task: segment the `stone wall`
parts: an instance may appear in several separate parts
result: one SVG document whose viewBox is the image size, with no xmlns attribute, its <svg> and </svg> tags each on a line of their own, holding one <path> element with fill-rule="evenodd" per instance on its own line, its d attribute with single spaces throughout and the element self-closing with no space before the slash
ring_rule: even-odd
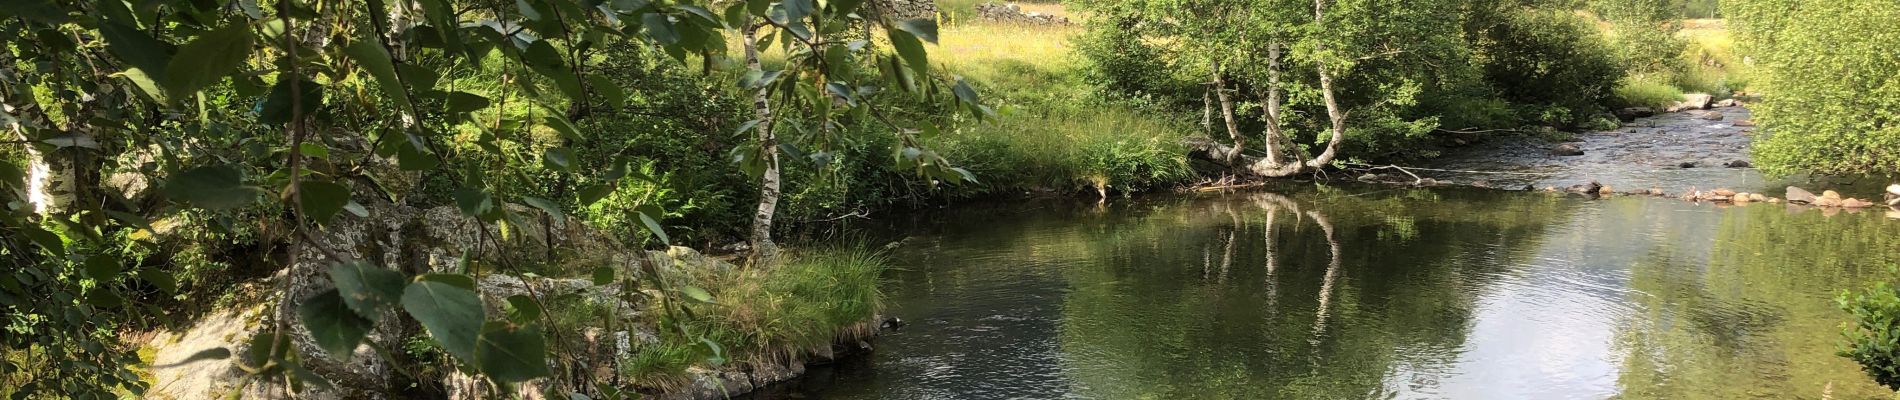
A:
<svg viewBox="0 0 1900 400">
<path fill-rule="evenodd" d="M 870 2 L 869 6 L 880 15 L 888 15 L 894 20 L 917 19 L 937 20 L 938 10 L 933 0 L 879 0 Z"/>
<path fill-rule="evenodd" d="M 976 10 L 979 17 L 986 21 L 1030 25 L 1068 25 L 1072 23 L 1068 18 L 1064 17 L 1033 12 L 1024 12 L 1015 3 L 985 3 L 976 5 Z"/>
</svg>

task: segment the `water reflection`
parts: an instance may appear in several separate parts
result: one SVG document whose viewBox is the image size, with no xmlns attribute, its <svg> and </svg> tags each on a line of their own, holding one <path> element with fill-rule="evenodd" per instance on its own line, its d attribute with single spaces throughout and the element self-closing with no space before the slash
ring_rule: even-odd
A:
<svg viewBox="0 0 1900 400">
<path fill-rule="evenodd" d="M 1101 205 L 1042 203 L 952 213 L 896 226 L 916 238 L 894 254 L 905 269 L 892 275 L 891 311 L 914 322 L 882 340 L 867 365 L 834 369 L 793 389 L 790 394 L 834 398 L 1818 398 L 1826 387 L 1835 399 L 1888 396 L 1847 361 L 1831 355 L 1840 317 L 1829 301 L 1832 291 L 1888 274 L 1900 228 L 1872 212 L 1828 217 L 1771 206 L 1716 208 L 1656 199 L 1575 200 L 1560 197 L 1459 190 L 1407 190 L 1308 187 Z"/>
</svg>

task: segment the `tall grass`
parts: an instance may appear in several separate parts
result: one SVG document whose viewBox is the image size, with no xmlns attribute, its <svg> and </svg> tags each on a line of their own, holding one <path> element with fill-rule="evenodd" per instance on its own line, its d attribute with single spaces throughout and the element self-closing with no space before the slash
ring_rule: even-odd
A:
<svg viewBox="0 0 1900 400">
<path fill-rule="evenodd" d="M 1187 118 L 1137 108 L 1129 104 L 1106 101 L 1084 77 L 1083 68 L 1070 48 L 1068 39 L 1082 29 L 1070 26 L 1024 26 L 989 24 L 966 24 L 945 28 L 939 45 L 934 49 L 949 71 L 976 83 L 999 112 L 997 123 L 966 129 L 945 138 L 942 144 L 980 176 L 1011 183 L 1014 189 L 1087 189 L 1132 192 L 1184 181 L 1192 176 L 1179 138 L 1193 130 L 1186 125 Z"/>
<path fill-rule="evenodd" d="M 1613 90 L 1618 107 L 1640 107 L 1663 108 L 1682 100 L 1684 95 L 1683 91 L 1670 82 L 1666 78 L 1649 75 L 1639 75 L 1624 78 Z"/>
</svg>

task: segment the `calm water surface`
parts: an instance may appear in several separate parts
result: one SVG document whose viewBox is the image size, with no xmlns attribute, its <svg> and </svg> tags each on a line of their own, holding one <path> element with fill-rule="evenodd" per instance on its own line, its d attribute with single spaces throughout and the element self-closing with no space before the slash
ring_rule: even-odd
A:
<svg viewBox="0 0 1900 400">
<path fill-rule="evenodd" d="M 1590 201 L 1575 197 L 1471 190 L 1291 185 L 1262 191 L 1120 201 L 1105 205 L 1054 202 L 956 210 L 896 225 L 908 239 L 892 253 L 901 270 L 890 273 L 889 311 L 910 324 L 879 339 L 874 354 L 814 372 L 778 397 L 840 399 L 1159 398 L 1400 398 L 1517 399 L 1683 398 L 1891 398 L 1847 360 L 1833 355 L 1843 315 L 1832 306 L 1833 292 L 1895 275 L 1886 268 L 1900 260 L 1900 224 L 1877 211 L 1833 215 L 1775 205 L 1720 207 L 1641 197 Z"/>
</svg>

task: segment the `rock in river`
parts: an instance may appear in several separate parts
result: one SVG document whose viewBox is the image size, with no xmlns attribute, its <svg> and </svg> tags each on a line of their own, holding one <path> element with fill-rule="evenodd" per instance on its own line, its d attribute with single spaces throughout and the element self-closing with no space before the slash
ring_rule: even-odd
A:
<svg viewBox="0 0 1900 400">
<path fill-rule="evenodd" d="M 1551 150 L 1551 154 L 1559 156 L 1574 156 L 1583 155 L 1584 151 L 1576 145 L 1571 143 L 1564 143 L 1555 147 Z"/>
<path fill-rule="evenodd" d="M 1743 160 L 1734 160 L 1725 164 L 1725 167 L 1732 168 L 1748 168 L 1753 166 L 1749 161 Z"/>
<path fill-rule="evenodd" d="M 1613 114 L 1620 120 L 1624 122 L 1632 122 L 1638 118 L 1649 117 L 1655 115 L 1655 110 L 1648 107 L 1629 107 L 1616 110 Z"/>
<path fill-rule="evenodd" d="M 1785 197 L 1788 202 L 1791 203 L 1803 204 L 1814 203 L 1817 198 L 1814 194 L 1798 187 L 1790 186 L 1785 190 L 1787 191 Z"/>
</svg>

